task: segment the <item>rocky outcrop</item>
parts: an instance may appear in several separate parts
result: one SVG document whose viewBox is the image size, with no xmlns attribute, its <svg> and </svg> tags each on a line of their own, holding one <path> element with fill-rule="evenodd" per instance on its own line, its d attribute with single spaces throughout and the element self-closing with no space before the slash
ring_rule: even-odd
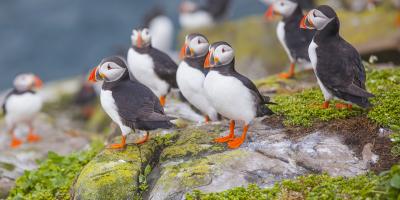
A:
<svg viewBox="0 0 400 200">
<path fill-rule="evenodd" d="M 102 197 L 108 199 L 130 199 L 134 196 L 139 196 L 145 199 L 159 200 L 164 199 L 182 199 L 185 194 L 195 189 L 207 192 L 217 192 L 240 186 L 245 186 L 253 183 L 263 187 L 270 186 L 283 179 L 291 178 L 309 173 L 324 172 L 336 176 L 352 176 L 365 173 L 368 168 L 364 161 L 357 156 L 353 150 L 344 144 L 341 137 L 334 133 L 317 131 L 305 136 L 297 138 L 290 138 L 284 128 L 273 128 L 262 121 L 257 121 L 251 126 L 248 139 L 241 148 L 234 150 L 229 150 L 222 144 L 213 143 L 213 138 L 226 134 L 227 122 L 206 125 L 193 125 L 175 132 L 166 136 L 157 136 L 145 145 L 130 145 L 125 150 L 119 151 L 106 149 L 101 153 L 83 169 L 73 188 L 74 192 L 74 199 L 94 199 Z M 239 134 L 241 130 L 240 126 L 235 130 Z"/>
</svg>

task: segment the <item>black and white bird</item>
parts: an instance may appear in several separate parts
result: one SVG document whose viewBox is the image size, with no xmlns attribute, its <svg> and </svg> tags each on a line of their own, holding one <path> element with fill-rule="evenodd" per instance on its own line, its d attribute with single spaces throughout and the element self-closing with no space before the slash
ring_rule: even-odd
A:
<svg viewBox="0 0 400 200">
<path fill-rule="evenodd" d="M 324 5 L 310 11 L 303 19 L 299 26 L 304 29 L 316 29 L 317 31 L 308 49 L 310 57 L 318 83 L 323 93 L 325 101 L 322 108 L 329 108 L 329 101 L 335 98 L 345 100 L 347 104 L 337 104 L 336 108 L 346 108 L 351 109 L 353 103 L 364 108 L 370 107 L 371 105 L 368 99 L 374 96 L 374 95 L 366 91 L 365 83 L 366 79 L 365 69 L 358 51 L 350 44 L 339 35 L 340 23 L 337 15 L 331 7 Z"/>
<path fill-rule="evenodd" d="M 226 16 L 229 9 L 230 4 L 231 0 L 206 0 L 204 5 L 200 5 L 192 1 L 188 0 L 184 0 L 180 6 L 180 10 L 179 21 L 181 26 L 185 29 L 196 29 L 213 25 L 217 22 L 221 20 Z"/>
<path fill-rule="evenodd" d="M 209 44 L 208 40 L 204 35 L 196 33 L 186 35 L 185 42 L 181 50 L 181 58 L 184 58 L 180 64 L 177 71 L 177 82 L 180 90 L 183 95 L 188 101 L 190 103 L 205 115 L 205 119 L 206 123 L 210 120 L 214 121 L 218 120 L 218 114 L 207 98 L 203 86 L 204 80 L 208 70 L 204 68 L 204 62 L 208 52 Z"/>
<path fill-rule="evenodd" d="M 280 15 L 284 18 L 278 23 L 276 31 L 278 38 L 281 44 L 284 48 L 288 56 L 291 63 L 290 65 L 289 72 L 280 74 L 280 78 L 292 78 L 295 74 L 295 68 L 296 64 L 301 64 L 311 66 L 310 60 L 308 54 L 308 47 L 316 31 L 307 31 L 299 28 L 299 24 L 303 17 L 302 7 L 300 5 L 297 0 L 276 0 L 269 8 L 266 13 L 267 19 L 271 19 L 274 14 Z"/>
<path fill-rule="evenodd" d="M 151 89 L 156 95 L 160 100 L 162 106 L 166 105 L 165 104 L 165 98 L 171 88 L 177 88 L 176 77 L 176 72 L 178 67 L 176 63 L 165 53 L 153 47 L 151 43 L 151 35 L 147 27 L 142 29 L 134 29 L 131 38 L 132 42 L 132 46 L 129 50 L 127 56 L 128 67 L 130 72 L 138 81 Z"/>
<path fill-rule="evenodd" d="M 110 148 L 118 149 L 126 146 L 126 136 L 131 132 L 137 129 L 146 131 L 146 134 L 144 138 L 136 142 L 136 144 L 141 144 L 147 141 L 149 137 L 148 131 L 154 130 L 160 128 L 169 128 L 174 125 L 170 122 L 173 118 L 166 116 L 163 109 L 157 97 L 153 94 L 151 90 L 142 84 L 133 79 L 131 81 L 126 63 L 122 58 L 115 56 L 103 59 L 99 65 L 99 66 L 93 69 L 90 75 L 89 80 L 94 82 L 104 80 L 100 94 L 100 99 L 102 107 L 112 120 L 120 127 L 122 134 L 122 141 L 118 144 L 112 144 Z"/>
<path fill-rule="evenodd" d="M 246 77 L 240 74 L 235 70 L 234 65 L 235 61 L 233 48 L 226 42 L 216 42 L 210 46 L 208 55 L 205 62 L 205 67 L 210 69 L 204 81 L 204 90 L 209 100 L 218 113 L 225 117 L 230 119 L 230 133 L 228 136 L 216 139 L 215 142 L 228 142 L 228 147 L 233 148 L 237 148 L 244 142 L 250 123 L 257 117 L 261 117 L 267 115 L 272 115 L 273 113 L 265 104 L 272 104 L 269 97 L 261 95 L 255 85 Z M 234 138 L 234 131 L 235 121 L 243 121 L 245 125 L 241 137 Z"/>
<path fill-rule="evenodd" d="M 34 89 L 41 88 L 42 86 L 42 82 L 39 77 L 33 74 L 19 74 L 14 80 L 14 88 L 7 94 L 5 98 L 2 106 L 8 131 L 12 137 L 12 140 L 10 146 L 13 148 L 19 147 L 23 143 L 21 139 L 17 138 L 14 131 L 18 126 L 24 124 L 29 127 L 29 132 L 27 136 L 28 142 L 35 142 L 40 140 L 40 136 L 34 133 L 33 121 L 42 108 L 43 101 L 40 95 L 36 93 Z"/>
<path fill-rule="evenodd" d="M 149 10 L 144 17 L 143 22 L 143 27 L 148 27 L 151 35 L 151 42 L 154 48 L 158 49 L 169 54 L 171 54 L 173 50 L 173 43 L 175 35 L 174 34 L 174 26 L 171 18 L 166 15 L 161 7 L 157 6 Z"/>
</svg>

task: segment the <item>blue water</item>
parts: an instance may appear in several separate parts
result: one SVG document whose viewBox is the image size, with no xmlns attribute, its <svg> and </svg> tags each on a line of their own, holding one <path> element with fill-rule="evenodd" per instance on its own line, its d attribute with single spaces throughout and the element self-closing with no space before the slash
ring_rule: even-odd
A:
<svg viewBox="0 0 400 200">
<path fill-rule="evenodd" d="M 11 87 L 12 80 L 16 74 L 23 72 L 32 72 L 37 74 L 45 81 L 61 79 L 84 73 L 99 62 L 104 57 L 124 52 L 130 46 L 130 35 L 132 28 L 140 24 L 144 13 L 155 5 L 162 5 L 175 22 L 177 27 L 177 10 L 180 0 L 148 0 L 144 1 L 134 0 L 120 0 L 116 1 L 104 0 L 0 0 L 0 90 Z M 248 15 L 261 14 L 266 8 L 257 0 L 233 0 L 229 18 L 237 18 Z"/>
</svg>

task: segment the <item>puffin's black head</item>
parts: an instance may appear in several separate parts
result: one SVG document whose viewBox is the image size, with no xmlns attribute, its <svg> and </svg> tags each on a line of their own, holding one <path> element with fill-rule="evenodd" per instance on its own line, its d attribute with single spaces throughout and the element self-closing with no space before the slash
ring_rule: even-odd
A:
<svg viewBox="0 0 400 200">
<path fill-rule="evenodd" d="M 13 83 L 16 90 L 22 92 L 34 89 L 35 88 L 40 88 L 42 87 L 42 83 L 41 79 L 37 76 L 31 73 L 23 73 L 25 74 L 20 74 L 16 76 Z"/>
<path fill-rule="evenodd" d="M 222 42 L 216 42 L 211 45 L 210 45 L 208 54 L 205 60 L 204 68 L 217 67 L 229 64 L 230 63 L 234 60 L 234 51 L 230 44 L 226 42 L 220 41 Z"/>
<path fill-rule="evenodd" d="M 141 48 L 147 47 L 151 45 L 151 36 L 150 32 L 148 28 L 137 28 L 132 31 L 131 40 L 132 40 L 132 44 L 134 47 Z"/>
<path fill-rule="evenodd" d="M 295 0 L 275 0 L 274 3 L 272 3 L 267 11 L 266 10 L 265 17 L 269 20 L 271 20 L 272 19 L 274 14 L 280 15 L 284 17 L 289 17 L 295 12 L 299 5 L 299 3 Z"/>
<path fill-rule="evenodd" d="M 208 51 L 209 45 L 209 43 L 207 39 L 204 35 L 197 33 L 193 33 L 188 35 L 185 37 L 185 42 L 181 49 L 180 56 L 181 59 L 185 57 L 198 57 L 206 55 Z"/>
<path fill-rule="evenodd" d="M 92 71 L 89 77 L 89 81 L 95 82 L 98 81 L 104 80 L 107 82 L 113 82 L 121 79 L 127 71 L 127 67 L 126 63 L 123 58 L 122 58 L 118 56 L 111 56 L 113 57 L 108 57 L 102 60 L 99 66 L 95 67 Z"/>
<path fill-rule="evenodd" d="M 307 15 L 305 15 L 300 24 L 300 27 L 304 29 L 314 29 L 321 30 L 325 28 L 328 24 L 332 22 L 336 22 L 339 23 L 337 15 L 335 11 L 329 6 L 325 5 L 322 5 L 310 11 L 309 11 Z"/>
</svg>

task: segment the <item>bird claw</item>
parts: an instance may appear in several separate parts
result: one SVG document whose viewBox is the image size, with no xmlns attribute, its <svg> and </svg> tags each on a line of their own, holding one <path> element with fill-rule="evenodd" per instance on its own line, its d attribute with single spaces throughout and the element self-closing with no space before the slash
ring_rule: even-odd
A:
<svg viewBox="0 0 400 200">
<path fill-rule="evenodd" d="M 33 133 L 29 133 L 27 137 L 28 142 L 32 142 L 31 143 L 40 141 L 41 137 L 38 135 Z"/>
<path fill-rule="evenodd" d="M 352 109 L 352 105 L 350 104 L 346 104 L 338 103 L 335 105 L 337 109 L 347 109 L 351 110 Z"/>
<path fill-rule="evenodd" d="M 223 143 L 231 141 L 235 138 L 234 137 L 229 135 L 230 136 L 226 136 L 214 139 L 214 142 L 219 143 Z"/>
<path fill-rule="evenodd" d="M 18 148 L 22 143 L 23 142 L 19 139 L 15 138 L 13 138 L 10 145 L 12 148 Z"/>
<path fill-rule="evenodd" d="M 283 79 L 289 79 L 294 77 L 294 74 L 292 73 L 283 73 L 279 74 L 279 77 Z"/>
<path fill-rule="evenodd" d="M 235 138 L 229 142 L 228 143 L 228 147 L 232 149 L 235 149 L 240 147 L 241 145 L 242 143 L 243 145 L 244 139 L 240 137 L 239 138 Z"/>
<path fill-rule="evenodd" d="M 138 145 L 143 144 L 149 140 L 149 138 L 150 137 L 146 136 L 145 137 L 141 139 L 136 141 L 136 142 L 134 143 Z"/>
<path fill-rule="evenodd" d="M 125 147 L 125 145 L 123 144 L 112 144 L 107 147 L 109 149 L 121 149 Z"/>
</svg>

